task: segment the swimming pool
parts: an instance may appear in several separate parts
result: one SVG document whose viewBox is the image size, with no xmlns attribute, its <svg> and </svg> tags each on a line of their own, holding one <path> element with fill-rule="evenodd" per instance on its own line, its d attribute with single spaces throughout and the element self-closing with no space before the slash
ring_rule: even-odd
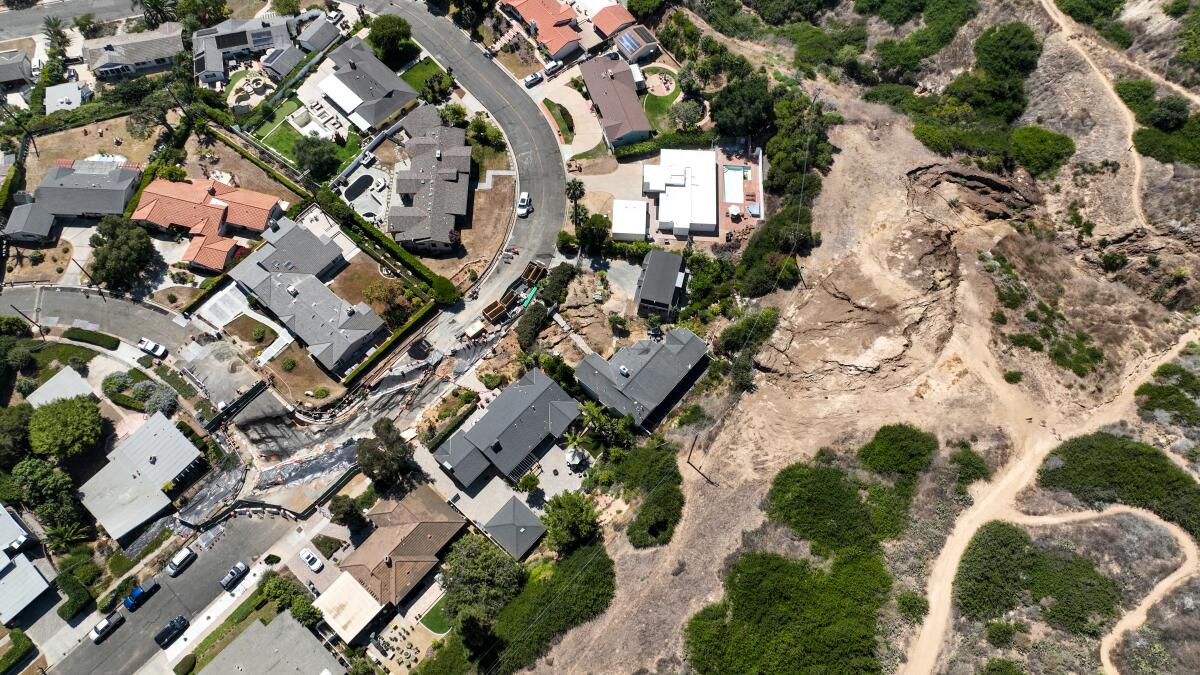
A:
<svg viewBox="0 0 1200 675">
<path fill-rule="evenodd" d="M 744 201 L 744 192 L 743 185 L 744 181 L 751 178 L 751 172 L 749 167 L 742 166 L 724 165 L 722 175 L 724 195 L 723 201 L 727 203 L 740 203 Z"/>
<path fill-rule="evenodd" d="M 374 182 L 374 178 L 369 174 L 362 174 L 355 179 L 354 182 L 346 187 L 343 194 L 347 201 L 352 201 L 356 199 L 369 189 Z"/>
</svg>

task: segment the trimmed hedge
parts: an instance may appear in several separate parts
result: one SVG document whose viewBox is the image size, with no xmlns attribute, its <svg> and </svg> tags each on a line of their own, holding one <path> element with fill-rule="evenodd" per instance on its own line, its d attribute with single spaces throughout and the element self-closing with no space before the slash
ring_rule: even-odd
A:
<svg viewBox="0 0 1200 675">
<path fill-rule="evenodd" d="M 446 427 L 432 438 L 426 446 L 431 452 L 437 448 L 449 438 L 466 420 L 475 410 L 478 405 L 477 403 L 471 403 L 463 407 L 459 414 L 450 420 Z"/>
<path fill-rule="evenodd" d="M 23 182 L 24 172 L 23 163 L 16 163 L 8 171 L 2 187 L 0 187 L 0 210 L 6 213 L 10 211 L 12 204 L 13 195 L 18 188 Z"/>
<path fill-rule="evenodd" d="M 706 131 L 692 130 L 690 131 L 678 131 L 660 134 L 649 140 L 617 147 L 613 150 L 615 157 L 619 159 L 629 158 L 652 154 L 663 149 L 690 149 L 710 147 L 716 140 L 716 132 L 711 130 Z"/>
<path fill-rule="evenodd" d="M 57 588 L 67 597 L 67 601 L 58 607 L 57 613 L 63 620 L 70 620 L 89 605 L 93 599 L 89 591 L 80 581 L 70 574 L 60 574 L 56 579 Z"/>
<path fill-rule="evenodd" d="M 147 166 L 137 189 L 127 205 L 123 215 L 127 219 L 131 218 L 139 203 L 142 195 L 144 191 L 155 178 L 160 167 L 156 161 Z"/>
<path fill-rule="evenodd" d="M 32 640 L 26 636 L 22 630 L 15 628 L 8 633 L 10 644 L 8 649 L 0 658 L 0 673 L 6 673 L 18 664 L 22 662 L 29 653 L 34 647 Z"/>
<path fill-rule="evenodd" d="M 341 383 L 348 386 L 370 370 L 420 324 L 434 306 L 434 302 L 427 302 L 409 317 L 408 321 L 398 329 L 374 352 L 350 372 Z"/>
<path fill-rule="evenodd" d="M 143 403 L 124 393 L 115 393 L 107 397 L 113 403 L 130 410 L 141 412 L 145 412 L 145 407 Z"/>
<path fill-rule="evenodd" d="M 130 576 L 123 579 L 118 586 L 111 591 L 105 594 L 97 603 L 97 610 L 102 613 L 107 613 L 111 611 L 126 597 L 133 591 L 137 584 L 137 580 L 135 576 Z"/>
<path fill-rule="evenodd" d="M 272 177 L 298 196 L 305 199 L 310 196 L 310 192 L 287 178 L 253 154 L 249 152 L 220 132 L 213 129 L 213 135 L 219 140 L 266 172 Z"/>
<path fill-rule="evenodd" d="M 224 273 L 216 277 L 212 277 L 212 282 L 207 288 L 203 288 L 199 294 L 185 305 L 181 310 L 181 314 L 188 315 L 202 304 L 212 295 L 224 287 L 225 283 L 229 281 L 228 275 Z"/>
<path fill-rule="evenodd" d="M 189 653 L 183 657 L 180 662 L 173 667 L 173 672 L 177 675 L 190 675 L 195 669 L 197 661 L 197 658 L 194 653 Z"/>
<path fill-rule="evenodd" d="M 98 346 L 111 351 L 117 349 L 120 343 L 116 337 L 107 334 L 75 327 L 72 327 L 65 330 L 63 336 L 68 339 Z"/>
</svg>

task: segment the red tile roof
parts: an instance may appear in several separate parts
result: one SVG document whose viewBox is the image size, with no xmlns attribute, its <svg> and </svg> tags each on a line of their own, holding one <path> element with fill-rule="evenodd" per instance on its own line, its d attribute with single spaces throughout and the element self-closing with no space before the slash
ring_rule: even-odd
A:
<svg viewBox="0 0 1200 675">
<path fill-rule="evenodd" d="M 536 40 L 555 56 L 568 44 L 579 40 L 579 33 L 568 25 L 577 19 L 577 14 L 572 7 L 553 0 L 501 0 L 501 2 L 514 8 L 520 15 L 525 23 L 531 26 L 536 26 Z"/>
<path fill-rule="evenodd" d="M 601 35 L 607 37 L 636 22 L 632 14 L 622 4 L 615 4 L 603 8 L 592 17 L 593 25 Z"/>
</svg>

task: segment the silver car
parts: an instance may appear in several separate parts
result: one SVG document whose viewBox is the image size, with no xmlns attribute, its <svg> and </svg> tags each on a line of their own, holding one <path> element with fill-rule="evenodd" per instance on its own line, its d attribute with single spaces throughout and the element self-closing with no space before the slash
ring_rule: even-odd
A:
<svg viewBox="0 0 1200 675">
<path fill-rule="evenodd" d="M 118 611 L 114 611 L 108 615 L 103 619 L 89 632 L 88 637 L 95 643 L 100 643 L 118 627 L 125 621 L 125 617 Z"/>
</svg>

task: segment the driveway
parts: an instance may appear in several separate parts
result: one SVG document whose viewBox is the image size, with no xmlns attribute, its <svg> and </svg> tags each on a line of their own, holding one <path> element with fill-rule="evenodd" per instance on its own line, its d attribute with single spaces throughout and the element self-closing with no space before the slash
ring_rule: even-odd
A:
<svg viewBox="0 0 1200 675">
<path fill-rule="evenodd" d="M 580 74 L 579 66 L 574 66 L 552 81 L 537 88 L 537 94 L 549 99 L 565 107 L 571 115 L 574 127 L 574 137 L 571 144 L 564 146 L 570 150 L 563 153 L 566 158 L 595 148 L 603 139 L 603 134 L 598 118 L 592 111 L 591 104 L 577 91 L 569 85 L 569 81 Z"/>
<path fill-rule="evenodd" d="M 92 248 L 89 242 L 91 236 L 95 230 L 95 222 L 71 219 L 62 226 L 61 238 L 70 242 L 73 248 L 72 257 L 76 264 L 68 264 L 60 280 L 60 284 L 79 286 L 87 284 L 79 265 L 86 266 L 91 257 Z"/>
<path fill-rule="evenodd" d="M 282 518 L 235 518 L 227 522 L 223 531 L 209 549 L 198 552 L 198 558 L 178 577 L 173 579 L 163 574 L 158 577 L 162 588 L 134 613 L 121 609 L 128 620 L 106 640 L 97 646 L 86 640 L 50 672 L 66 675 L 89 675 L 96 673 L 123 675 L 136 672 L 145 662 L 160 651 L 152 639 L 154 634 L 172 618 L 182 615 L 193 621 L 212 601 L 223 593 L 218 582 L 234 563 L 241 561 L 250 564 L 290 529 L 295 524 Z M 89 627 L 101 618 L 97 613 L 83 623 Z"/>
</svg>

